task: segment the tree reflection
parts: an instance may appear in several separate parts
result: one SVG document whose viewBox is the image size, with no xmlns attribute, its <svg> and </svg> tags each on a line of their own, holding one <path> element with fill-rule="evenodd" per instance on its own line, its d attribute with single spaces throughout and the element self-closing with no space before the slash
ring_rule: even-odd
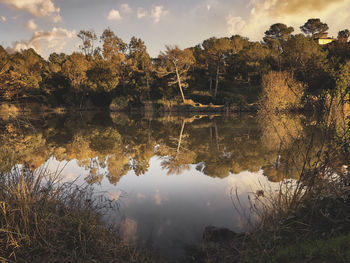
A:
<svg viewBox="0 0 350 263">
<path fill-rule="evenodd" d="M 24 164 L 31 169 L 37 169 L 53 156 L 59 161 L 77 160 L 78 164 L 89 172 L 86 181 L 90 184 L 98 184 L 106 177 L 110 183 L 115 184 L 130 171 L 134 172 L 137 176 L 147 173 L 152 157 L 157 156 L 161 158 L 161 167 L 170 175 L 178 175 L 194 166 L 198 170 L 211 177 L 223 178 L 233 173 L 237 174 L 243 171 L 258 172 L 261 168 L 270 181 L 279 181 L 285 178 L 298 178 L 301 169 L 313 161 L 327 137 L 324 126 L 329 124 L 316 118 L 285 114 L 273 115 L 261 114 L 257 117 L 248 115 L 221 117 L 195 116 L 190 118 L 169 116 L 150 119 L 116 114 L 111 117 L 100 113 L 96 115 L 63 115 L 25 120 L 12 120 L 8 119 L 0 121 L 0 168 L 2 173 L 8 171 L 16 164 Z M 332 131 L 340 137 L 347 133 L 348 126 L 344 125 L 339 121 L 332 126 Z M 308 164 L 303 163 L 307 156 Z M 335 165 L 341 165 L 340 161 Z"/>
<path fill-rule="evenodd" d="M 171 137 L 172 144 L 168 145 L 162 143 L 158 149 L 157 154 L 161 156 L 164 156 L 161 164 L 162 168 L 167 170 L 169 175 L 175 174 L 177 175 L 181 174 L 185 170 L 190 170 L 190 164 L 193 164 L 195 161 L 196 153 L 188 149 L 189 143 L 189 135 L 184 133 L 185 126 L 186 122 L 191 122 L 185 119 L 182 121 L 180 133 L 178 139 Z"/>
</svg>

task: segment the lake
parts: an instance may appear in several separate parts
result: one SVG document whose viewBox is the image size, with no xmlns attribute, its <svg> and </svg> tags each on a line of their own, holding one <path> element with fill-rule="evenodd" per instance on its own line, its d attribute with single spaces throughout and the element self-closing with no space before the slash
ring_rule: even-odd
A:
<svg viewBox="0 0 350 263">
<path fill-rule="evenodd" d="M 249 230 L 254 224 L 257 215 L 252 210 L 257 194 L 272 193 L 278 190 L 281 181 L 289 179 L 296 180 L 305 164 L 306 153 L 312 159 L 327 138 L 316 119 L 300 115 L 288 115 L 284 114 L 269 116 L 244 114 L 236 115 L 156 116 L 100 113 L 91 113 L 33 116 L 10 120 L 4 117 L 1 121 L 0 172 L 7 172 L 17 165 L 22 165 L 31 169 L 44 169 L 61 174 L 62 182 L 73 181 L 80 185 L 88 184 L 92 186 L 97 196 L 103 196 L 115 201 L 117 205 L 106 211 L 106 221 L 110 224 L 119 227 L 121 236 L 125 241 L 143 248 L 151 248 L 163 259 L 181 262 L 189 255 L 187 251 L 203 241 L 203 233 L 206 227 L 213 226 L 220 228 L 227 228 L 237 233 Z"/>
</svg>

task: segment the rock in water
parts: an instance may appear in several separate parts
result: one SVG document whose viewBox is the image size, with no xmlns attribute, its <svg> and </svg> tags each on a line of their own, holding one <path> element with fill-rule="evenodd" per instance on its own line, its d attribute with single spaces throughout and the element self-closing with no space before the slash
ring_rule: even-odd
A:
<svg viewBox="0 0 350 263">
<path fill-rule="evenodd" d="M 226 228 L 218 228 L 213 226 L 209 226 L 207 227 L 206 227 L 203 234 L 203 238 L 205 241 L 218 242 L 222 242 L 231 240 L 238 235 L 234 232 Z"/>
</svg>

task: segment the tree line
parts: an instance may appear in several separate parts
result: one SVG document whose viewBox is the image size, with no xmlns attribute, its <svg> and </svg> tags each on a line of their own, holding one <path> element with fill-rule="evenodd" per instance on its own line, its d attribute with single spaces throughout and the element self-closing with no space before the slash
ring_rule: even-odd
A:
<svg viewBox="0 0 350 263">
<path fill-rule="evenodd" d="M 53 107 L 70 107 L 74 108 L 107 107 L 112 104 L 118 108 L 139 107 L 150 101 L 159 102 L 175 101 L 185 103 L 191 100 L 201 103 L 209 103 L 230 105 L 255 103 L 260 95 L 263 76 L 272 71 L 284 72 L 303 85 L 303 98 L 307 100 L 314 99 L 321 100 L 330 93 L 339 93 L 342 98 L 346 100 L 350 79 L 350 45 L 348 41 L 350 31 L 346 29 L 340 31 L 336 40 L 326 45 L 320 45 L 314 40 L 325 35 L 329 26 L 318 19 L 310 19 L 300 28 L 303 34 L 293 34 L 294 28 L 281 23 L 274 24 L 266 31 L 262 42 L 254 42 L 240 35 L 218 38 L 212 37 L 193 47 L 182 49 L 177 46 L 166 46 L 165 51 L 161 52 L 157 58 L 151 58 L 142 39 L 132 37 L 128 44 L 107 27 L 99 38 L 93 30 L 81 30 L 77 36 L 81 41 L 80 50 L 69 55 L 62 53 L 52 53 L 46 61 L 33 48 L 10 54 L 0 45 L 0 101 L 5 102 L 37 102 Z"/>
</svg>

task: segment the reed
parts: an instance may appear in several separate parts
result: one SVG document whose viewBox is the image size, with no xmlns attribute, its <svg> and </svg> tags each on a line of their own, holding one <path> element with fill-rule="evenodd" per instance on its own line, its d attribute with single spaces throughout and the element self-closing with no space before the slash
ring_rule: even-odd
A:
<svg viewBox="0 0 350 263">
<path fill-rule="evenodd" d="M 121 242 L 118 237 L 116 229 L 109 228 L 103 221 L 103 209 L 107 201 L 94 198 L 92 189 L 88 187 L 80 187 L 73 183 L 60 183 L 57 173 L 51 174 L 46 170 L 34 171 L 17 166 L 10 173 L 0 174 L 0 261 L 5 262 L 151 262 L 145 254 L 138 253 L 135 249 Z"/>
</svg>

